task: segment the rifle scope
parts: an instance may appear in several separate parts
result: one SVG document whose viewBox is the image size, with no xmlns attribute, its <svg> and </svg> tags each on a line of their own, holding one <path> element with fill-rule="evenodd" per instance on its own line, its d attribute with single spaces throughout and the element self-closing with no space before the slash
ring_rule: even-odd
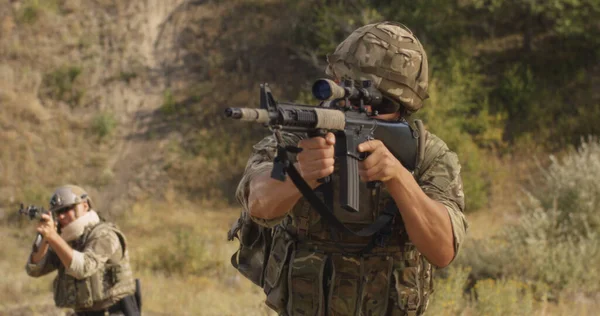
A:
<svg viewBox="0 0 600 316">
<path fill-rule="evenodd" d="M 360 84 L 356 83 L 352 80 L 345 80 L 342 85 L 339 85 L 335 82 L 329 79 L 319 79 L 314 82 L 312 89 L 313 96 L 319 100 L 324 101 L 329 101 L 339 99 L 347 99 L 352 102 L 361 101 L 365 105 L 378 106 L 382 101 L 382 95 L 380 91 L 373 86 L 370 80 L 363 80 Z"/>
</svg>

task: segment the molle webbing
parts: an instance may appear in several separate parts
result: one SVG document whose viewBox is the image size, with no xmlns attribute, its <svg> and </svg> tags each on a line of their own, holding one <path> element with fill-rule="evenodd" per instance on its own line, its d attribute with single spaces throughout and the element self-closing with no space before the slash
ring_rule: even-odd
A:
<svg viewBox="0 0 600 316">
<path fill-rule="evenodd" d="M 366 237 L 371 236 L 379 232 L 384 227 L 390 224 L 398 212 L 397 208 L 393 205 L 383 210 L 382 214 L 370 225 L 358 231 L 354 231 L 350 229 L 337 219 L 328 207 L 318 198 L 293 165 L 290 165 L 288 169 L 288 175 L 301 193 L 328 224 L 331 225 L 343 233 Z"/>
</svg>

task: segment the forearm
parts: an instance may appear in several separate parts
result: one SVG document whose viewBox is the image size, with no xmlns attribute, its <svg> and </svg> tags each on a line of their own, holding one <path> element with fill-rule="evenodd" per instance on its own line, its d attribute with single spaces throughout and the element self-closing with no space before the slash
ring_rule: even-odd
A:
<svg viewBox="0 0 600 316">
<path fill-rule="evenodd" d="M 388 190 L 392 196 L 400 212 L 410 239 L 421 253 L 433 264 L 439 267 L 445 267 L 451 262 L 454 255 L 453 235 L 451 223 L 446 207 L 442 204 L 428 197 L 419 186 L 412 176 L 406 169 L 402 169 L 399 175 L 385 183 Z"/>
<path fill-rule="evenodd" d="M 73 249 L 69 246 L 65 240 L 61 238 L 59 234 L 53 234 L 46 237 L 48 242 L 56 254 L 63 265 L 68 268 L 71 264 L 73 257 Z"/>
<path fill-rule="evenodd" d="M 39 277 L 47 274 L 53 271 L 57 268 L 57 258 L 50 249 L 50 246 L 45 238 L 43 238 L 37 250 L 37 251 L 31 253 L 28 259 L 26 266 L 26 271 L 29 276 L 35 277 Z"/>
<path fill-rule="evenodd" d="M 30 263 L 35 264 L 39 263 L 44 257 L 47 253 L 49 249 L 49 245 L 46 239 L 44 238 L 43 238 L 40 245 L 37 250 L 38 251 L 31 253 Z"/>
<path fill-rule="evenodd" d="M 248 208 L 251 215 L 258 218 L 265 219 L 275 219 L 283 216 L 288 213 L 301 197 L 302 195 L 288 176 L 283 182 L 271 178 L 269 169 L 257 175 L 251 180 L 249 185 Z M 314 189 L 319 183 L 313 182 L 308 184 Z"/>
</svg>

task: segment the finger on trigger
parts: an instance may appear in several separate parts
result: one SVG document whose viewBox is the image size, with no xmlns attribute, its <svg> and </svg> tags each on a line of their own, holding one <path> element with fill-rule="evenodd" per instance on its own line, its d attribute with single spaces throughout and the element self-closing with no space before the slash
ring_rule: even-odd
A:
<svg viewBox="0 0 600 316">
<path fill-rule="evenodd" d="M 328 132 L 325 137 L 326 141 L 328 145 L 334 145 L 336 141 L 335 135 L 333 133 L 329 132 Z"/>
<path fill-rule="evenodd" d="M 359 152 L 372 152 L 376 150 L 377 148 L 383 144 L 381 141 L 377 140 L 369 140 L 371 141 L 366 141 L 360 144 L 359 144 L 358 148 Z"/>
</svg>

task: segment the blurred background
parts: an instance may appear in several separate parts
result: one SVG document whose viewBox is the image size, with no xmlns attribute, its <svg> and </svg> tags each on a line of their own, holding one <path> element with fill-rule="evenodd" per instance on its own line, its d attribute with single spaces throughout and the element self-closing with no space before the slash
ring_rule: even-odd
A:
<svg viewBox="0 0 600 316">
<path fill-rule="evenodd" d="M 310 83 L 324 75 L 325 56 L 355 28 L 371 22 L 389 20 L 402 22 L 415 32 L 429 54 L 431 98 L 418 114 L 429 130 L 443 138 L 461 159 L 470 231 L 462 251 L 450 267 L 438 271 L 436 290 L 427 315 L 594 315 L 600 306 L 600 144 L 595 135 L 600 135 L 600 2 L 596 0 L 431 0 L 411 1 L 257 0 L 0 0 L 0 253 L 0 315 L 64 315 L 67 311 L 54 308 L 51 293 L 52 275 L 37 279 L 29 278 L 23 269 L 35 234 L 35 224 L 16 215 L 19 203 L 46 205 L 54 188 L 65 183 L 79 184 L 89 191 L 100 214 L 121 226 L 129 241 L 134 273 L 142 280 L 145 315 L 269 315 L 261 290 L 244 279 L 228 263 L 238 244 L 226 242 L 226 232 L 241 210 L 234 200 L 234 191 L 253 144 L 268 133 L 261 127 L 223 119 L 224 107 L 257 107 L 260 83 L 269 82 L 277 100 L 317 104 L 310 96 Z"/>
</svg>

